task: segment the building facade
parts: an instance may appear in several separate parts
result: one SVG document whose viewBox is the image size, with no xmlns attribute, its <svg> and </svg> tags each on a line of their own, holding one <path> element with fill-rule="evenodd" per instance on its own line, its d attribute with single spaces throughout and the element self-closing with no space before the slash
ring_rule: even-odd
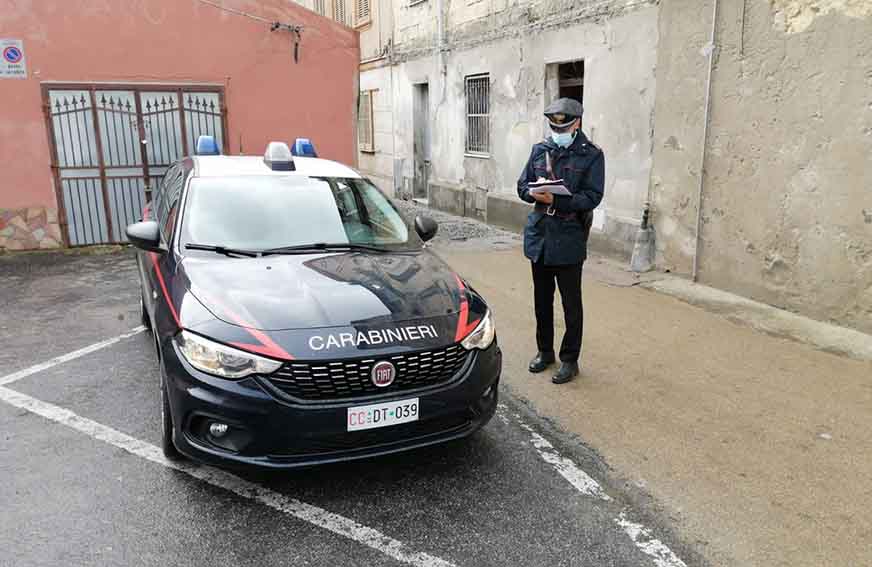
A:
<svg viewBox="0 0 872 567">
<path fill-rule="evenodd" d="M 148 2 L 74 2 L 50 0 L 34 3 L 11 3 L 0 14 L 0 194 L 0 251 L 124 242 L 124 226 L 139 219 L 149 191 L 173 160 L 193 152 L 199 134 L 214 135 L 227 153 L 261 154 L 269 140 L 311 137 L 321 155 L 354 164 L 358 153 L 354 128 L 357 104 L 359 57 L 358 35 L 346 27 L 315 14 L 287 0 L 241 0 L 218 2 L 207 0 L 156 0 Z M 335 135 L 318 137 L 325 130 Z"/>
<path fill-rule="evenodd" d="M 545 104 L 558 95 L 579 98 L 585 106 L 583 129 L 607 154 L 606 198 L 596 213 L 592 242 L 598 249 L 628 258 L 647 202 L 655 233 L 657 268 L 693 277 L 703 283 L 810 316 L 872 332 L 872 84 L 872 3 L 835 0 L 576 0 L 572 1 L 444 0 L 394 0 L 373 5 L 373 21 L 360 26 L 362 51 L 358 124 L 359 168 L 395 196 L 424 200 L 434 207 L 520 230 L 529 208 L 515 197 L 515 184 L 532 144 L 548 133 L 541 114 Z"/>
<path fill-rule="evenodd" d="M 513 229 L 522 226 L 528 207 L 516 198 L 516 183 L 533 143 L 547 134 L 542 112 L 548 101 L 560 95 L 580 99 L 585 107 L 584 131 L 607 152 L 607 186 L 605 204 L 596 212 L 595 225 L 601 243 L 623 254 L 629 254 L 647 196 L 650 174 L 658 30 L 657 2 L 509 2 L 426 0 L 415 2 L 392 1 L 392 35 L 382 34 L 383 58 L 363 62 L 361 69 L 360 168 L 393 194 L 425 200 L 433 207 L 473 217 Z"/>
</svg>

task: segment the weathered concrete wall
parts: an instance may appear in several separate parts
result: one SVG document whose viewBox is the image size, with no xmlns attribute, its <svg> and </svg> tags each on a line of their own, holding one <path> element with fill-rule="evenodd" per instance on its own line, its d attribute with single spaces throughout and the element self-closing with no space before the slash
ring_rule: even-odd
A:
<svg viewBox="0 0 872 567">
<path fill-rule="evenodd" d="M 581 59 L 585 60 L 585 109 L 584 128 L 607 153 L 606 200 L 594 219 L 596 228 L 624 241 L 618 248 L 632 248 L 632 228 L 638 225 L 650 178 L 658 10 L 654 5 L 628 12 L 610 12 L 569 25 L 546 25 L 536 20 L 517 21 L 511 16 L 514 28 L 495 27 L 493 18 L 462 16 L 461 3 L 447 3 L 446 11 L 451 27 L 443 68 L 431 45 L 437 39 L 422 28 L 423 12 L 436 9 L 417 6 L 401 8 L 398 24 L 407 42 L 397 46 L 399 63 L 394 67 L 394 157 L 402 161 L 402 175 L 409 179 L 413 177 L 413 84 L 429 84 L 431 131 L 431 173 L 431 204 L 465 203 L 465 214 L 486 219 L 490 194 L 512 197 L 515 193 L 516 181 L 529 155 L 531 145 L 542 138 L 546 128 L 542 114 L 546 101 L 556 95 L 546 89 L 546 65 Z M 488 72 L 490 80 L 490 155 L 484 158 L 465 155 L 465 76 Z M 465 196 L 447 198 L 445 191 L 465 191 Z M 409 13 L 413 23 L 402 25 Z"/>
<path fill-rule="evenodd" d="M 872 46 L 872 2 L 831 0 L 747 0 L 743 23 L 740 2 L 723 1 L 717 29 L 718 51 L 713 81 L 709 150 L 705 171 L 699 268 L 702 282 L 818 318 L 872 331 Z M 654 165 L 652 183 L 659 266 L 688 274 L 693 262 L 706 61 L 699 51 L 709 40 L 712 0 L 663 0 L 660 16 L 660 48 L 658 52 Z"/>
</svg>

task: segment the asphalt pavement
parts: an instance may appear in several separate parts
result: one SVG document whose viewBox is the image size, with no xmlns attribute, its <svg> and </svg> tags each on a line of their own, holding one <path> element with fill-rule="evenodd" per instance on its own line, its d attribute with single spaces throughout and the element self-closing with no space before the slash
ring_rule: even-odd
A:
<svg viewBox="0 0 872 567">
<path fill-rule="evenodd" d="M 645 566 L 676 567 L 702 564 L 698 556 L 675 536 L 668 521 L 632 503 L 640 501 L 631 486 L 612 480 L 608 466 L 580 440 L 561 431 L 503 391 L 501 409 L 488 426 L 468 440 L 400 455 L 284 473 L 230 472 L 195 464 L 166 462 L 160 454 L 158 372 L 150 336 L 138 327 L 138 280 L 133 252 L 118 249 L 96 254 L 43 253 L 0 258 L 0 338 L 5 346 L 0 354 L 0 556 L 1 566 L 98 565 L 440 565 Z"/>
</svg>

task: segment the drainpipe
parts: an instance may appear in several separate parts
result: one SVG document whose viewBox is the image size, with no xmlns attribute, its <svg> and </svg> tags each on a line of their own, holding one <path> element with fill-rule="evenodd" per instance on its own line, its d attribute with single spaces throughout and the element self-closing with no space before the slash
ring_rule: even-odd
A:
<svg viewBox="0 0 872 567">
<path fill-rule="evenodd" d="M 443 93 L 444 91 L 444 79 L 447 73 L 444 56 L 445 46 L 444 0 L 437 0 L 436 4 L 437 14 L 437 36 L 438 62 L 443 84 Z"/>
<path fill-rule="evenodd" d="M 692 281 L 698 282 L 699 258 L 701 243 L 701 232 L 703 196 L 706 152 L 711 102 L 711 89 L 714 60 L 716 49 L 716 28 L 719 5 L 719 0 L 713 0 L 713 11 L 710 41 L 705 50 L 708 54 L 708 65 L 704 121 L 702 139 L 702 146 L 700 159 L 698 192 L 697 199 L 698 207 L 696 223 L 696 239 L 694 256 L 693 260 Z"/>
</svg>

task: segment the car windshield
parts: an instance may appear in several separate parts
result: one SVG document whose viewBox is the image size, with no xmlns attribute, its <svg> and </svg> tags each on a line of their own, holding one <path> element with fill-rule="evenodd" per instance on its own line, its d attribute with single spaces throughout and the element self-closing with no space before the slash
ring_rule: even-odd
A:
<svg viewBox="0 0 872 567">
<path fill-rule="evenodd" d="M 182 227 L 180 245 L 204 245 L 246 250 L 265 250 L 287 247 L 304 247 L 308 245 L 356 245 L 394 250 L 419 249 L 422 243 L 387 197 L 365 179 L 319 178 L 291 175 L 286 176 L 194 178 L 189 189 Z"/>
</svg>

